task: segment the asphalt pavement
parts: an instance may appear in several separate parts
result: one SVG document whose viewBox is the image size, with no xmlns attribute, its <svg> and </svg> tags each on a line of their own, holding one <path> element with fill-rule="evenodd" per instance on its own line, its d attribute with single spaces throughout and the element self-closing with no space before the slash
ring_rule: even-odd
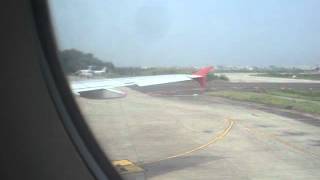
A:
<svg viewBox="0 0 320 180">
<path fill-rule="evenodd" d="M 315 115 L 302 114 L 297 112 L 289 112 L 274 108 L 232 101 L 208 96 L 199 89 L 196 82 L 171 85 L 167 85 L 142 88 L 122 89 L 128 93 L 127 97 L 100 100 L 77 97 L 80 106 L 87 119 L 88 124 L 103 149 L 126 179 L 239 179 L 320 179 L 320 140 L 319 117 Z M 236 84 L 228 84 L 223 87 L 236 86 Z M 219 88 L 216 84 L 209 88 Z M 254 90 L 257 83 L 251 86 Z M 302 88 L 310 88 L 303 84 Z"/>
</svg>

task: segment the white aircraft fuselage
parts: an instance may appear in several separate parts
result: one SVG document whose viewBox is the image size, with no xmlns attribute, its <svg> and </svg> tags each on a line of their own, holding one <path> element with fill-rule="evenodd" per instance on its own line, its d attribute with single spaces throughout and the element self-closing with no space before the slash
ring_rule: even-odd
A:
<svg viewBox="0 0 320 180">
<path fill-rule="evenodd" d="M 102 75 L 106 73 L 106 69 L 105 67 L 101 70 L 92 70 L 91 68 L 83 70 L 80 70 L 76 72 L 77 75 L 85 77 L 93 77 L 95 75 Z"/>
</svg>

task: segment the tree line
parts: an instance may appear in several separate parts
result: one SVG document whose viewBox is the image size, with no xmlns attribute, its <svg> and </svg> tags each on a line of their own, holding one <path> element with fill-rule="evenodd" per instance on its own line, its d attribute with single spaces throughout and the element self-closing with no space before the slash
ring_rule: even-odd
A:
<svg viewBox="0 0 320 180">
<path fill-rule="evenodd" d="M 67 74 L 71 74 L 81 69 L 86 69 L 90 66 L 95 66 L 98 68 L 106 67 L 108 70 L 108 77 L 127 76 L 135 76 L 150 75 L 169 74 L 190 73 L 195 70 L 192 68 L 186 68 L 164 67 L 156 67 L 158 68 L 152 67 L 148 68 L 134 67 L 115 67 L 113 63 L 100 60 L 91 53 L 85 53 L 81 51 L 74 49 L 68 49 L 66 50 L 59 51 L 59 57 L 62 67 Z"/>
<path fill-rule="evenodd" d="M 85 53 L 81 51 L 74 49 L 63 50 L 58 52 L 60 62 L 62 67 L 67 74 L 72 74 L 81 69 L 86 69 L 90 66 L 95 66 L 99 69 L 106 67 L 107 69 L 107 73 L 105 76 L 110 78 L 115 77 L 144 76 L 152 75 L 171 74 L 190 74 L 196 71 L 197 69 L 190 67 L 181 68 L 175 67 L 152 67 L 148 68 L 134 67 L 115 67 L 113 63 L 100 60 L 91 53 Z M 227 77 L 214 75 L 212 72 L 208 76 L 208 80 L 217 80 L 215 79 L 227 80 Z"/>
<path fill-rule="evenodd" d="M 75 49 L 66 49 L 68 50 L 59 51 L 58 53 L 60 62 L 62 67 L 67 74 L 70 74 L 75 72 L 81 69 L 87 69 L 89 66 L 106 67 L 109 71 L 113 71 L 115 67 L 114 67 L 113 63 L 109 62 L 106 62 L 99 59 L 92 54 L 90 53 L 85 53 Z"/>
</svg>

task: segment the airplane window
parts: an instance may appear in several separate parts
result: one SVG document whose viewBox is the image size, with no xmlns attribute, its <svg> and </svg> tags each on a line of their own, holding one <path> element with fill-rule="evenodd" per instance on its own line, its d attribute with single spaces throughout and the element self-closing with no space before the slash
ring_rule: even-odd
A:
<svg viewBox="0 0 320 180">
<path fill-rule="evenodd" d="M 54 30 L 59 49 L 59 59 L 75 98 L 97 142 L 119 173 L 126 179 L 319 179 L 320 175 L 320 25 L 320 1 L 308 0 L 303 1 L 247 0 L 215 1 L 143 0 L 127 0 L 115 1 L 107 0 L 68 0 L 51 0 L 49 3 Z"/>
</svg>

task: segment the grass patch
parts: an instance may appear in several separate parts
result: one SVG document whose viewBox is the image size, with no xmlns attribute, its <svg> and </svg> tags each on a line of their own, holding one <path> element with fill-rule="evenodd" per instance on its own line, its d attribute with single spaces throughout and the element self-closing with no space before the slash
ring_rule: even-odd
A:
<svg viewBox="0 0 320 180">
<path fill-rule="evenodd" d="M 217 75 L 213 73 L 209 73 L 207 76 L 207 79 L 208 81 L 215 80 L 229 81 L 229 78 L 225 75 L 221 74 L 223 75 Z"/>
<path fill-rule="evenodd" d="M 320 114 L 320 102 L 318 101 L 314 101 L 304 98 L 294 99 L 296 98 L 288 98 L 288 96 L 284 96 L 283 94 L 278 94 L 276 95 L 269 92 L 262 93 L 252 92 L 227 91 L 219 91 L 215 92 L 209 92 L 209 95 L 227 98 L 235 100 L 245 101 L 259 103 L 273 106 L 286 109 L 291 109 L 305 112 L 310 113 L 315 113 Z"/>
<path fill-rule="evenodd" d="M 313 90 L 300 91 L 288 89 L 283 89 L 285 90 L 275 91 L 277 90 L 271 91 L 267 91 L 268 94 L 280 96 L 295 98 L 300 99 L 315 101 L 320 101 L 320 91 L 311 91 Z"/>
<path fill-rule="evenodd" d="M 296 73 L 284 73 L 272 72 L 270 73 L 256 74 L 252 76 L 268 77 L 285 78 L 295 79 L 299 79 L 316 80 L 320 80 L 320 74 L 312 74 Z"/>
</svg>

